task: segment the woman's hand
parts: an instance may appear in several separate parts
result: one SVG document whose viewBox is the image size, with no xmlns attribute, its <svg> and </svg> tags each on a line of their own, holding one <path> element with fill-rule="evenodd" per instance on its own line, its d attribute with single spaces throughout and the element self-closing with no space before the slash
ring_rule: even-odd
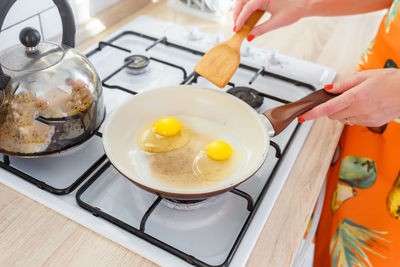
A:
<svg viewBox="0 0 400 267">
<path fill-rule="evenodd" d="M 271 13 L 271 18 L 264 23 L 253 28 L 248 37 L 249 42 L 256 37 L 264 33 L 295 22 L 302 17 L 305 9 L 307 0 L 237 0 L 234 12 L 234 18 L 235 26 L 234 31 L 240 30 L 247 19 L 256 10 L 263 10 Z"/>
<path fill-rule="evenodd" d="M 389 122 L 400 116 L 400 69 L 378 69 L 376 70 L 369 70 L 361 72 L 348 79 L 331 86 L 326 86 L 328 92 L 337 94 L 342 93 L 342 94 L 322 104 L 303 114 L 298 121 L 311 120 L 323 116 L 327 116 L 331 119 L 340 121 L 344 123 L 362 125 L 370 127 L 377 127 Z"/>
<path fill-rule="evenodd" d="M 236 0 L 236 6 L 234 12 L 234 20 L 235 26 L 234 31 L 239 31 L 249 16 L 257 9 L 266 11 L 270 13 L 271 17 L 269 20 L 262 24 L 253 28 L 248 37 L 249 41 L 262 34 L 280 27 L 286 26 L 299 20 L 300 18 L 308 16 L 334 16 L 355 14 L 369 12 L 390 7 L 393 1 L 394 0 L 320 0 L 316 1 L 306 0 Z"/>
</svg>

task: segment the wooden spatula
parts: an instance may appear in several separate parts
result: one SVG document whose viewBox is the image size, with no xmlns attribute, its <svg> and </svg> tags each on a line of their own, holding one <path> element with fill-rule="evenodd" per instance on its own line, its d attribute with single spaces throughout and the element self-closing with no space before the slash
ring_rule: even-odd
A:
<svg viewBox="0 0 400 267">
<path fill-rule="evenodd" d="M 211 49 L 203 56 L 194 69 L 196 73 L 197 73 L 211 82 L 221 88 L 226 86 L 240 64 L 240 48 L 243 41 L 248 35 L 253 28 L 264 13 L 264 11 L 257 10 L 248 18 L 241 30 L 237 32 L 228 40 L 217 45 Z"/>
</svg>

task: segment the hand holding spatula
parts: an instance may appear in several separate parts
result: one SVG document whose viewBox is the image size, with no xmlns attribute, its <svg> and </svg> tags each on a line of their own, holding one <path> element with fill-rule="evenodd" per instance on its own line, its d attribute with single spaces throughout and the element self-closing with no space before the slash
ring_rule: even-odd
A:
<svg viewBox="0 0 400 267">
<path fill-rule="evenodd" d="M 226 86 L 240 64 L 240 48 L 243 41 L 264 13 L 264 11 L 257 10 L 248 18 L 243 27 L 228 40 L 217 45 L 208 51 L 201 59 L 195 67 L 195 72 L 221 88 Z"/>
</svg>

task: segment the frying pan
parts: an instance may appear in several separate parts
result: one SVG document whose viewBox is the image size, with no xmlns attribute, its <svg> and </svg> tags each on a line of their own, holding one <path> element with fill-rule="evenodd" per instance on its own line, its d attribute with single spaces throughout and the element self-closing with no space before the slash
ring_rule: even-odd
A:
<svg viewBox="0 0 400 267">
<path fill-rule="evenodd" d="M 127 101 L 113 112 L 106 122 L 103 134 L 103 143 L 106 154 L 113 165 L 121 174 L 142 188 L 167 198 L 186 200 L 202 199 L 228 191 L 253 176 L 257 170 L 261 167 L 267 156 L 269 148 L 269 139 L 283 131 L 291 122 L 296 117 L 318 105 L 331 99 L 334 95 L 328 93 L 324 90 L 319 90 L 295 102 L 268 110 L 263 114 L 259 114 L 245 102 L 236 97 L 218 90 L 186 85 L 154 89 L 134 96 Z M 152 179 L 140 176 L 134 167 L 129 156 L 132 142 L 136 142 L 136 134 L 146 125 L 150 122 L 166 116 L 176 116 L 185 115 L 203 118 L 224 125 L 235 137 L 242 146 L 245 157 L 241 168 L 232 175 L 216 184 L 203 188 L 179 188 L 163 183 L 156 178 Z"/>
</svg>

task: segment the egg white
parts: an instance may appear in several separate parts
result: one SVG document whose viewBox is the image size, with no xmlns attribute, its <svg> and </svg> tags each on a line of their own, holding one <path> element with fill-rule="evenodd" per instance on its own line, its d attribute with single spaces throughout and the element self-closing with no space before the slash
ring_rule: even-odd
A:
<svg viewBox="0 0 400 267">
<path fill-rule="evenodd" d="M 198 117 L 183 115 L 174 115 L 173 117 L 177 119 L 181 122 L 183 128 L 187 129 L 195 135 L 209 137 L 210 142 L 216 140 L 222 140 L 230 144 L 233 150 L 233 157 L 235 161 L 235 167 L 229 176 L 219 180 L 214 180 L 199 178 L 199 180 L 190 179 L 186 182 L 181 183 L 172 177 L 170 179 L 160 178 L 161 176 L 157 175 L 154 170 L 155 166 L 150 166 L 149 160 L 149 156 L 156 153 L 151 153 L 141 150 L 136 141 L 137 136 L 141 131 L 137 132 L 135 140 L 132 140 L 128 155 L 133 168 L 138 175 L 143 178 L 150 181 L 163 184 L 181 188 L 203 188 L 220 183 L 239 172 L 247 160 L 242 145 L 228 127 L 216 122 Z M 203 151 L 200 149 L 196 151 L 194 157 Z"/>
</svg>

